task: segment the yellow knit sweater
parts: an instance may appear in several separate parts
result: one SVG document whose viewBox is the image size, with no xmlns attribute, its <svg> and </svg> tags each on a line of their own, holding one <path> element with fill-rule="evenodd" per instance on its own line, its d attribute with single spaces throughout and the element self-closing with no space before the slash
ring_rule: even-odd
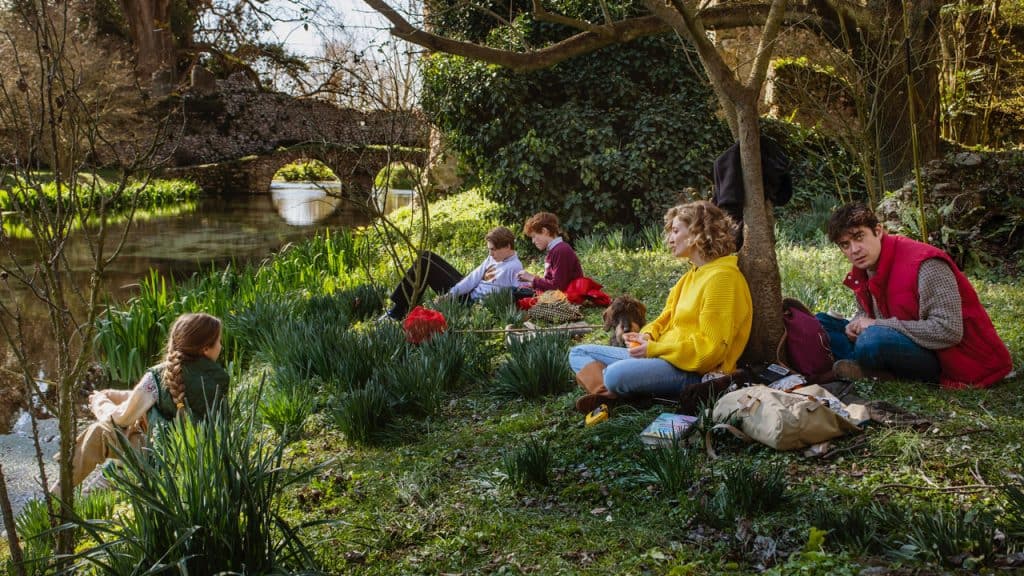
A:
<svg viewBox="0 0 1024 576">
<path fill-rule="evenodd" d="M 641 332 L 651 334 L 646 356 L 653 358 L 662 358 L 681 370 L 703 374 L 712 371 L 732 372 L 748 341 L 752 320 L 752 302 L 747 282 L 737 266 L 737 256 L 729 255 L 692 269 L 682 276 L 670 293 L 664 309 L 656 319 L 642 328 Z"/>
</svg>

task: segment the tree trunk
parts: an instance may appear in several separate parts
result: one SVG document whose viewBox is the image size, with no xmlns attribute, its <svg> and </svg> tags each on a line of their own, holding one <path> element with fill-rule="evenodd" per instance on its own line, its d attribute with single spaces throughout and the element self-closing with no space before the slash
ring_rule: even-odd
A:
<svg viewBox="0 0 1024 576">
<path fill-rule="evenodd" d="M 765 199 L 761 165 L 759 119 L 757 108 L 758 91 L 748 91 L 741 101 L 735 102 L 736 119 L 745 190 L 744 219 L 744 244 L 739 255 L 739 265 L 749 284 L 753 303 L 753 323 L 749 340 L 743 356 L 743 362 L 760 362 L 775 361 L 777 346 L 783 335 L 781 296 L 781 279 L 776 258 L 773 219 L 770 212 L 770 203 Z"/>
<path fill-rule="evenodd" d="M 912 145 L 911 131 L 916 128 L 910 121 L 909 107 L 912 103 L 915 107 L 918 148 L 918 161 L 923 162 L 935 158 L 939 155 L 940 133 L 939 71 L 937 59 L 937 40 L 931 39 L 927 48 L 919 46 L 910 72 L 914 87 L 913 99 L 907 92 L 907 66 L 889 66 L 890 72 L 882 75 L 875 86 L 877 101 L 881 103 L 878 114 L 873 115 L 875 122 L 871 128 L 879 145 L 879 151 L 885 184 L 888 189 L 898 188 L 911 175 L 914 165 L 914 151 Z"/>
<path fill-rule="evenodd" d="M 8 494 L 7 488 L 2 466 L 0 466 L 0 511 L 3 517 L 3 525 L 7 533 L 7 537 L 10 557 L 9 560 L 11 562 L 13 570 L 12 574 L 19 576 L 25 576 L 26 573 L 20 544 L 15 523 L 15 520 Z"/>
<path fill-rule="evenodd" d="M 176 79 L 175 74 L 176 59 L 174 38 L 170 28 L 170 2 L 166 0 L 122 0 L 121 5 L 136 54 L 136 70 L 139 78 L 145 82 L 149 82 L 155 72 L 167 72 L 165 80 L 173 83 Z"/>
</svg>

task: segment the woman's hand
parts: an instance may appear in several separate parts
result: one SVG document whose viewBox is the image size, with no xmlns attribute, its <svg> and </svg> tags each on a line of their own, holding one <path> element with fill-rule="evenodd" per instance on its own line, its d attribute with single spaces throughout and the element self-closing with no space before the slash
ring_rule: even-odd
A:
<svg viewBox="0 0 1024 576">
<path fill-rule="evenodd" d="M 629 355 L 633 358 L 646 358 L 648 343 L 650 335 L 646 333 L 627 332 L 623 335 L 623 339 L 627 344 Z"/>
<path fill-rule="evenodd" d="M 108 394 L 108 390 L 98 390 L 91 393 L 88 398 L 90 410 L 97 420 L 107 420 L 115 408 L 117 403 L 112 400 Z"/>
</svg>

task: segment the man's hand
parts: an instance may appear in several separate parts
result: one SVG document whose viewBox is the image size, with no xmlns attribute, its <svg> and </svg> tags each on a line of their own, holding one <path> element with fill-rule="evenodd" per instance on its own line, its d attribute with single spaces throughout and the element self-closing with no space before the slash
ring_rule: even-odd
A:
<svg viewBox="0 0 1024 576">
<path fill-rule="evenodd" d="M 535 277 L 534 275 L 524 270 L 522 270 L 517 273 L 517 279 L 520 281 L 530 283 L 528 282 L 532 282 Z"/>
<path fill-rule="evenodd" d="M 868 327 L 876 323 L 875 319 L 864 316 L 860 316 L 850 321 L 845 328 L 845 332 L 848 338 L 851 342 L 856 340 L 859 335 Z"/>
<path fill-rule="evenodd" d="M 626 343 L 630 357 L 635 358 L 646 358 L 648 343 L 650 335 L 646 333 L 627 332 L 623 334 L 623 339 Z"/>
</svg>

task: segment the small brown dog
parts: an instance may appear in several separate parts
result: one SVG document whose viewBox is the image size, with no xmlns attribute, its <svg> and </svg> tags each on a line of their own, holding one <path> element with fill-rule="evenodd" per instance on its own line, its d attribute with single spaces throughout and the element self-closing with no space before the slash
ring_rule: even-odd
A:
<svg viewBox="0 0 1024 576">
<path fill-rule="evenodd" d="M 628 295 L 622 295 L 615 298 L 603 313 L 604 329 L 612 332 L 609 341 L 610 346 L 626 347 L 626 343 L 623 340 L 623 334 L 629 332 L 638 332 L 646 323 L 646 306 L 636 298 Z"/>
</svg>

